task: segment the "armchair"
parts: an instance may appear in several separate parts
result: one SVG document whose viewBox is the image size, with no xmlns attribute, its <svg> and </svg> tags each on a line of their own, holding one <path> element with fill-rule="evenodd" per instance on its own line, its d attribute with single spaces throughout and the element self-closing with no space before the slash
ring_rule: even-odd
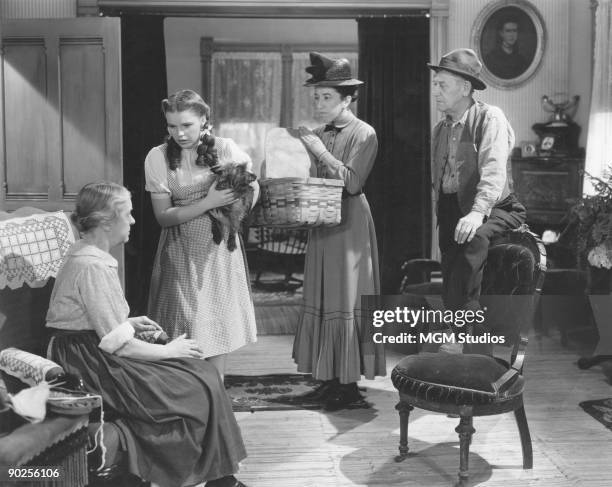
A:
<svg viewBox="0 0 612 487">
<path fill-rule="evenodd" d="M 533 462 L 531 440 L 523 403 L 523 364 L 527 341 L 526 334 L 532 323 L 546 268 L 545 246 L 525 227 L 503 233 L 491 243 L 484 272 L 481 304 L 489 307 L 485 324 L 492 335 L 504 336 L 505 344 L 510 348 L 509 361 L 488 355 L 420 352 L 403 358 L 392 371 L 392 381 L 399 394 L 399 402 L 396 407 L 400 416 L 400 440 L 398 462 L 408 457 L 408 414 L 416 407 L 430 411 L 458 416 L 460 420 L 456 429 L 460 442 L 460 466 L 459 477 L 461 484 L 468 479 L 469 446 L 474 432 L 473 417 L 513 412 L 518 426 L 522 448 L 524 469 L 531 469 Z M 401 284 L 401 293 L 433 294 L 441 292 L 441 282 L 431 282 L 416 284 L 407 276 Z M 410 264 L 403 268 L 410 271 Z M 426 262 L 431 267 L 436 265 Z"/>
</svg>

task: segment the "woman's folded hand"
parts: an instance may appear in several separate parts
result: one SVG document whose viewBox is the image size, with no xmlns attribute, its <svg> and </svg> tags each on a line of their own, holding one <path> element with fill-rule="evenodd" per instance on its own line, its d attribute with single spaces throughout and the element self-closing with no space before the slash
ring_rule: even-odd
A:
<svg viewBox="0 0 612 487">
<path fill-rule="evenodd" d="M 173 340 L 167 344 L 165 346 L 168 353 L 168 358 L 204 358 L 202 351 L 194 340 L 186 338 L 186 334 L 183 334 Z"/>
<path fill-rule="evenodd" d="M 140 316 L 136 317 L 131 317 L 127 319 L 133 327 L 136 333 L 155 331 L 162 330 L 161 326 L 157 323 L 146 316 Z"/>
</svg>

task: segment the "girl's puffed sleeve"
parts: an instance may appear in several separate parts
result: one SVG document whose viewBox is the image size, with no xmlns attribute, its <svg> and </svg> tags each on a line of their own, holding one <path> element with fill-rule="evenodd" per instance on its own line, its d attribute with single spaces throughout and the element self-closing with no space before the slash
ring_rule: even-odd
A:
<svg viewBox="0 0 612 487">
<path fill-rule="evenodd" d="M 150 192 L 152 197 L 165 197 L 171 194 L 171 192 L 168 186 L 167 173 L 167 168 L 165 155 L 159 147 L 155 147 L 150 150 L 145 159 L 145 189 Z"/>
<path fill-rule="evenodd" d="M 109 353 L 113 353 L 134 337 L 134 329 L 128 320 L 129 312 L 129 307 L 125 299 L 115 268 L 103 265 L 91 264 L 84 268 L 77 278 L 76 287 L 88 321 L 101 340 L 99 346 L 103 350 Z"/>
<path fill-rule="evenodd" d="M 252 161 L 247 152 L 240 148 L 234 140 L 229 138 L 216 138 L 222 140 L 222 144 L 218 144 L 218 154 L 221 165 L 225 162 L 233 162 L 239 164 L 245 164 L 248 170 L 252 170 Z"/>
</svg>

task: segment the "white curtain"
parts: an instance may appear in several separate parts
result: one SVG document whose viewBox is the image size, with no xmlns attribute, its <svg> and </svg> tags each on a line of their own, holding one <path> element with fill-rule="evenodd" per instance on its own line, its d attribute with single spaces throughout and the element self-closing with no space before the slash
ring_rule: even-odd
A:
<svg viewBox="0 0 612 487">
<path fill-rule="evenodd" d="M 313 87 L 303 87 L 304 83 L 310 76 L 304 69 L 310 65 L 309 52 L 293 52 L 292 75 L 293 120 L 293 127 L 297 127 L 301 125 L 311 128 L 321 125 L 313 119 Z M 324 55 L 334 59 L 341 58 L 346 58 L 350 62 L 351 70 L 353 77 L 357 79 L 358 67 L 358 52 L 325 52 Z M 357 101 L 351 105 L 351 109 L 356 113 L 356 109 Z"/>
<path fill-rule="evenodd" d="M 254 172 L 260 177 L 262 163 L 265 158 L 265 142 L 266 134 L 269 129 L 280 125 L 281 111 L 290 108 L 282 106 L 283 73 L 281 52 L 216 51 L 213 55 L 212 64 L 212 120 L 215 135 L 231 138 L 252 157 Z M 308 52 L 294 52 L 290 85 L 293 117 L 289 122 L 294 128 L 303 125 L 314 129 L 318 124 L 313 117 L 313 89 L 303 86 L 306 79 L 311 76 L 304 70 L 310 64 Z M 351 65 L 353 76 L 356 77 L 358 56 L 357 52 L 324 52 L 328 56 L 334 58 L 347 58 Z M 356 102 L 350 107 L 356 112 Z"/>
<path fill-rule="evenodd" d="M 232 138 L 239 146 L 249 154 L 253 162 L 253 170 L 259 176 L 262 162 L 264 158 L 266 132 L 273 127 L 278 127 L 280 123 L 282 82 L 282 66 L 280 52 L 215 52 L 213 56 L 212 117 L 215 135 Z"/>
<path fill-rule="evenodd" d="M 594 72 L 587 144 L 585 169 L 589 174 L 599 177 L 606 177 L 612 165 L 612 0 L 599 0 L 595 15 Z M 593 194 L 595 191 L 588 177 L 584 177 L 583 192 L 587 195 Z"/>
</svg>

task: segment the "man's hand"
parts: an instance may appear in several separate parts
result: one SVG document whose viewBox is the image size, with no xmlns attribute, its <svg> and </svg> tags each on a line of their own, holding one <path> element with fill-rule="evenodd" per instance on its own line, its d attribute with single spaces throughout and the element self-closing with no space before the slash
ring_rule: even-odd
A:
<svg viewBox="0 0 612 487">
<path fill-rule="evenodd" d="M 327 149 L 321 139 L 313 132 L 309 129 L 301 125 L 298 129 L 301 140 L 310 152 L 318 159 L 327 151 Z"/>
<path fill-rule="evenodd" d="M 459 220 L 456 227 L 454 236 L 455 240 L 458 244 L 462 244 L 466 242 L 470 242 L 473 238 L 478 228 L 483 224 L 484 216 L 483 214 L 472 210 L 471 212 Z"/>
</svg>

